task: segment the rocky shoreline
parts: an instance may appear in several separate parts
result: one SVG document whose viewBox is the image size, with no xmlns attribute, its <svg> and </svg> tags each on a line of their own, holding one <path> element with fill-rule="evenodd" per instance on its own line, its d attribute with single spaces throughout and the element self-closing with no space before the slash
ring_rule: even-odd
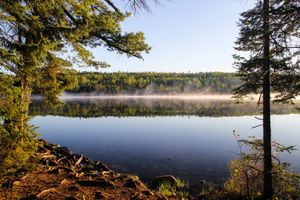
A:
<svg viewBox="0 0 300 200">
<path fill-rule="evenodd" d="M 127 174 L 114 172 L 101 162 L 95 162 L 81 155 L 74 154 L 66 148 L 55 144 L 51 144 L 44 140 L 39 140 L 38 145 L 38 150 L 34 156 L 38 161 L 38 165 L 35 170 L 24 173 L 21 177 L 11 183 L 5 183 L 5 180 L 0 181 L 2 186 L 6 184 L 6 188 L 1 186 L 0 191 L 0 199 L 53 199 L 57 200 L 62 199 L 120 199 L 180 199 L 177 195 L 166 197 L 159 193 L 150 190 L 145 184 L 141 182 L 137 176 L 132 176 Z"/>
</svg>

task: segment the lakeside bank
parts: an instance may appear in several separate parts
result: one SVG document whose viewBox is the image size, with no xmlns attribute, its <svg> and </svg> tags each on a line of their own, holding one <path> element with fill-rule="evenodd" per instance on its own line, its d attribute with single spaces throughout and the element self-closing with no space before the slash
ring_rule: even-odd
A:
<svg viewBox="0 0 300 200">
<path fill-rule="evenodd" d="M 123 173 L 118 173 L 111 170 L 104 164 L 100 162 L 95 162 L 81 155 L 74 154 L 66 148 L 55 144 L 51 144 L 43 140 L 38 140 L 38 151 L 33 155 L 38 162 L 35 168 L 29 171 L 20 171 L 15 174 L 6 175 L 0 182 L 0 199 L 163 199 L 180 199 L 177 195 L 167 197 L 157 192 L 150 190 L 144 183 L 140 181 L 138 177 Z"/>
</svg>

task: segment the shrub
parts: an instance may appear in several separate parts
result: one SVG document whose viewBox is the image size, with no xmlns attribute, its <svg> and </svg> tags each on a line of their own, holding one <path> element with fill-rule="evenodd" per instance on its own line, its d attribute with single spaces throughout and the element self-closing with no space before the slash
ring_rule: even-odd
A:
<svg viewBox="0 0 300 200">
<path fill-rule="evenodd" d="M 235 193 L 246 197 L 251 199 L 260 198 L 262 194 L 263 190 L 263 147 L 262 140 L 251 137 L 246 140 L 241 140 L 238 135 L 235 135 L 240 148 L 240 158 L 235 160 L 230 161 L 229 168 L 231 176 L 224 186 L 227 191 L 231 193 Z M 272 172 L 273 178 L 273 186 L 274 194 L 275 198 L 280 199 L 300 199 L 300 176 L 290 170 L 290 164 L 285 162 L 281 162 L 279 158 L 279 154 L 283 152 L 290 152 L 295 149 L 294 146 L 286 147 L 278 143 L 274 142 L 272 143 L 273 153 L 273 168 Z M 246 150 L 243 149 L 244 146 Z"/>
</svg>

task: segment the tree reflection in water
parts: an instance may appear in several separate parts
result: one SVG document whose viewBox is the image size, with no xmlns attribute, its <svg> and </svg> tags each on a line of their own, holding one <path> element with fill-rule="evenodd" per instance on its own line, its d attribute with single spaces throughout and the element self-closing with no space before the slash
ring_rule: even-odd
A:
<svg viewBox="0 0 300 200">
<path fill-rule="evenodd" d="M 30 106 L 30 115 L 33 116 L 43 115 L 41 116 L 49 115 L 90 118 L 97 117 L 115 116 L 116 117 L 141 116 L 149 117 L 158 116 L 204 116 L 213 117 L 232 116 L 255 115 L 260 114 L 260 109 L 255 106 L 257 106 L 255 101 L 246 101 L 240 105 L 231 100 L 220 100 L 174 99 L 136 99 L 134 98 L 118 99 L 103 98 L 99 99 L 86 99 L 71 99 L 65 100 L 63 104 L 58 105 L 55 107 L 49 107 L 41 101 L 33 101 Z M 291 114 L 300 113 L 300 102 L 295 102 L 295 104 L 274 104 L 272 107 L 272 114 Z"/>
</svg>

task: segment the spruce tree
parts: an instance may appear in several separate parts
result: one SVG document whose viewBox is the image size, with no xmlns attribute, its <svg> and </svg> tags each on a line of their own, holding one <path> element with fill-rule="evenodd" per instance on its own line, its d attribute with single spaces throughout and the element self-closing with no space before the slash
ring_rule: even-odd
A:
<svg viewBox="0 0 300 200">
<path fill-rule="evenodd" d="M 297 0 L 259 0 L 253 8 L 241 14 L 241 18 L 239 23 L 240 29 L 240 35 L 236 43 L 236 50 L 247 52 L 250 55 L 247 58 L 235 55 L 236 63 L 238 70 L 238 74 L 243 83 L 233 91 L 237 99 L 252 93 L 262 95 L 263 117 L 263 134 L 264 156 L 264 190 L 263 199 L 272 199 L 273 194 L 272 185 L 272 163 L 271 130 L 270 95 L 271 91 L 277 94 L 273 100 L 277 102 L 286 102 L 291 100 L 297 96 L 299 92 L 300 86 L 299 72 L 300 72 L 299 60 L 300 42 L 300 2 Z"/>
</svg>

